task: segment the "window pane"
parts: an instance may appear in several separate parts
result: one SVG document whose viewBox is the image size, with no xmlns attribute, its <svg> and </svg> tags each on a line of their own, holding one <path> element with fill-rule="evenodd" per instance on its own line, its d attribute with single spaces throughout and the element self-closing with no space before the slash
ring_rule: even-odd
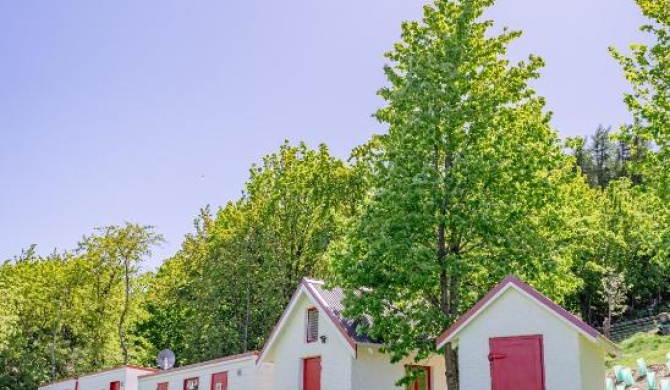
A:
<svg viewBox="0 0 670 390">
<path fill-rule="evenodd" d="M 430 390 L 429 375 L 429 367 L 409 366 L 407 368 L 408 373 L 413 370 L 416 372 L 416 376 L 414 380 L 406 385 L 406 390 Z"/>
<path fill-rule="evenodd" d="M 428 379 L 427 370 L 423 370 L 419 375 L 416 380 L 417 381 L 417 385 L 416 389 L 419 390 L 429 390 L 428 383 Z"/>
</svg>

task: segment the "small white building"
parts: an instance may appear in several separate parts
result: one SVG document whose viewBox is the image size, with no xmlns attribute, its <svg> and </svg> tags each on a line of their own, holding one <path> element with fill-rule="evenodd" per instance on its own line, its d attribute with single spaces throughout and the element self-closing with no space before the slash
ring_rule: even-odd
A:
<svg viewBox="0 0 670 390">
<path fill-rule="evenodd" d="M 68 379 L 60 380 L 49 383 L 39 387 L 39 390 L 76 390 L 77 386 L 77 378 L 70 378 Z"/>
<path fill-rule="evenodd" d="M 439 337 L 436 347 L 443 348 L 449 341 L 457 348 L 460 383 L 460 390 L 585 390 L 604 389 L 605 367 L 605 354 L 616 355 L 618 351 L 617 346 L 591 327 L 511 274 L 499 284 Z"/>
<path fill-rule="evenodd" d="M 130 365 L 125 365 L 88 374 L 81 375 L 77 377 L 55 382 L 39 387 L 39 390 L 138 390 L 137 384 L 139 376 L 158 371 L 154 369 Z"/>
<path fill-rule="evenodd" d="M 139 378 L 139 390 L 255 390 L 272 390 L 272 364 L 256 365 L 258 355 L 256 351 L 244 354 L 231 356 L 149 374 Z"/>
<path fill-rule="evenodd" d="M 409 365 L 425 372 L 415 383 L 400 388 L 416 390 L 447 390 L 444 375 L 444 358 L 436 356 L 418 364 L 410 360 L 394 364 L 390 363 L 389 356 L 379 352 L 382 345 L 356 332 L 357 322 L 343 317 L 343 292 L 340 288 L 325 289 L 323 282 L 304 278 L 267 342 L 258 360 L 259 364 L 274 364 L 274 390 L 394 390 L 399 388 L 394 384 L 404 376 Z"/>
</svg>

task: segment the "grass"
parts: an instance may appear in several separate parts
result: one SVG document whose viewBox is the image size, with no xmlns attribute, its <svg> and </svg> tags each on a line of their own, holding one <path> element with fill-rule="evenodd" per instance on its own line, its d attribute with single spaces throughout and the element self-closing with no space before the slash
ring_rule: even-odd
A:
<svg viewBox="0 0 670 390">
<path fill-rule="evenodd" d="M 621 355 L 616 359 L 612 359 L 608 361 L 608 367 L 612 367 L 615 365 L 620 365 L 632 368 L 636 368 L 636 360 L 639 358 L 644 358 L 647 364 L 666 364 L 666 354 L 670 352 L 670 336 L 660 336 L 653 333 L 639 333 L 619 343 L 621 350 Z"/>
</svg>

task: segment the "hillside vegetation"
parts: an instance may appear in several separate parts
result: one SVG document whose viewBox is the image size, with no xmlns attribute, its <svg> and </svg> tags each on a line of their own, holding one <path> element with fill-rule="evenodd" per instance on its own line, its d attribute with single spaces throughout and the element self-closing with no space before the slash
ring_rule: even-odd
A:
<svg viewBox="0 0 670 390">
<path fill-rule="evenodd" d="M 608 367 L 612 367 L 615 365 L 621 365 L 635 369 L 636 365 L 636 360 L 643 357 L 648 365 L 655 364 L 666 364 L 666 354 L 670 352 L 670 336 L 662 336 L 658 335 L 654 333 L 639 333 L 619 343 L 621 350 L 621 356 L 615 359 L 608 360 Z"/>
</svg>

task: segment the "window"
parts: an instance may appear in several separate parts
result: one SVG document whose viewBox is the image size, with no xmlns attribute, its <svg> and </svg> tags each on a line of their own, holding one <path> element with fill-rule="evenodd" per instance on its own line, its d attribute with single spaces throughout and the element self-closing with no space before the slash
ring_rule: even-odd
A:
<svg viewBox="0 0 670 390">
<path fill-rule="evenodd" d="M 228 376 L 227 372 L 219 372 L 221 373 L 216 373 L 212 374 L 211 383 L 211 389 L 209 390 L 227 390 L 227 382 Z"/>
<path fill-rule="evenodd" d="M 199 388 L 199 378 L 190 378 L 184 380 L 184 390 L 198 390 Z"/>
<path fill-rule="evenodd" d="M 158 383 L 157 386 L 157 390 L 168 390 L 168 382 L 164 382 L 162 383 Z"/>
<path fill-rule="evenodd" d="M 307 310 L 307 318 L 306 337 L 306 341 L 309 343 L 317 341 L 318 337 L 318 310 L 315 308 L 311 308 Z"/>
<path fill-rule="evenodd" d="M 416 372 L 416 376 L 414 380 L 406 385 L 406 390 L 431 390 L 431 382 L 430 367 L 420 366 L 408 366 L 407 369 L 409 371 L 411 370 Z"/>
<path fill-rule="evenodd" d="M 116 382 L 110 382 L 109 390 L 121 390 L 120 382 L 118 381 L 114 381 Z"/>
</svg>

